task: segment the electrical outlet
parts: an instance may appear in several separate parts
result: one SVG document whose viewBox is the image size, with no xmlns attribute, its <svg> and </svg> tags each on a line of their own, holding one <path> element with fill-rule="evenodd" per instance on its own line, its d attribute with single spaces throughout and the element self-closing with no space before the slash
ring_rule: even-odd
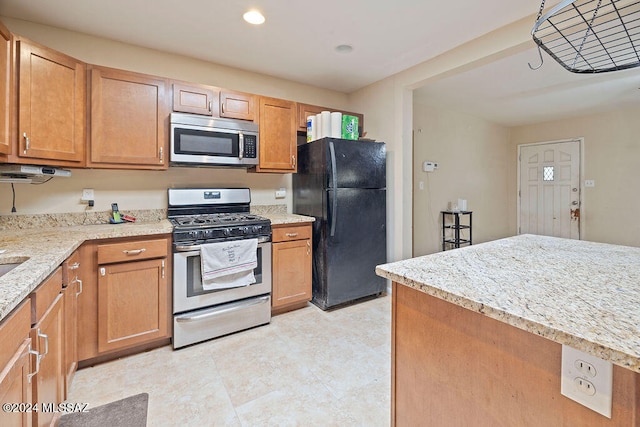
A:
<svg viewBox="0 0 640 427">
<path fill-rule="evenodd" d="M 95 200 L 94 195 L 94 190 L 92 189 L 83 189 L 82 191 L 82 195 L 81 200 L 84 201 Z"/>
<path fill-rule="evenodd" d="M 284 188 L 280 188 L 280 189 L 275 191 L 275 198 L 277 199 L 281 199 L 286 197 L 286 189 Z"/>
<path fill-rule="evenodd" d="M 613 367 L 611 363 L 563 344 L 562 351 L 561 394 L 611 419 L 612 397 L 612 387 Z"/>
<path fill-rule="evenodd" d="M 587 187 L 595 187 L 595 180 L 585 180 L 584 184 L 586 188 Z"/>
</svg>

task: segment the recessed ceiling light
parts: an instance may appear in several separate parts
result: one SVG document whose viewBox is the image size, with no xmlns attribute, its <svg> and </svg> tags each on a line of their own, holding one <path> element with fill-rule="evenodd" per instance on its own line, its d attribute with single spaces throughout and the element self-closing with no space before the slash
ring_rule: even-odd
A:
<svg viewBox="0 0 640 427">
<path fill-rule="evenodd" d="M 252 10 L 247 12 L 243 15 L 243 19 L 247 22 L 252 24 L 257 25 L 261 24 L 265 22 L 265 17 L 259 12 L 255 10 Z"/>
<path fill-rule="evenodd" d="M 343 44 L 336 46 L 335 49 L 336 52 L 345 54 L 349 53 L 353 51 L 353 47 L 350 45 L 346 44 Z"/>
</svg>

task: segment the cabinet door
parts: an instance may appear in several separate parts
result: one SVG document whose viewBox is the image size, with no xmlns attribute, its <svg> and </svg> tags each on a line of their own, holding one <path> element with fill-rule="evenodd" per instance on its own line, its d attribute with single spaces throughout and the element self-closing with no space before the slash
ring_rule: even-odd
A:
<svg viewBox="0 0 640 427">
<path fill-rule="evenodd" d="M 260 133 L 259 164 L 256 171 L 289 173 L 296 171 L 297 157 L 296 108 L 295 102 L 271 98 L 261 97 L 259 105 L 259 129 Z"/>
<path fill-rule="evenodd" d="M 312 284 L 311 273 L 311 241 L 307 239 L 280 243 L 274 243 L 272 247 L 273 278 L 272 301 L 272 307 L 276 308 L 296 303 L 309 301 L 311 298 Z"/>
<path fill-rule="evenodd" d="M 32 387 L 29 379 L 30 367 L 30 355 L 29 353 L 31 340 L 28 337 L 19 348 L 15 355 L 9 363 L 0 373 L 0 402 L 5 403 L 30 403 L 35 401 L 32 398 Z M 10 412 L 0 411 L 0 426 L 31 426 L 32 417 L 32 413 L 28 412 Z"/>
<path fill-rule="evenodd" d="M 10 128 L 11 106 L 11 71 L 12 41 L 11 34 L 7 28 L 0 23 L 0 153 L 7 154 L 10 152 Z"/>
<path fill-rule="evenodd" d="M 151 340 L 168 336 L 168 306 L 166 264 L 166 259 L 147 260 L 99 266 L 98 289 L 98 348 L 101 353 L 108 351 L 124 348 Z"/>
<path fill-rule="evenodd" d="M 84 165 L 86 100 L 85 95 L 86 67 L 84 63 L 55 51 L 32 43 L 22 39 L 17 42 L 19 53 L 19 76 L 18 161 L 25 163 L 50 164 L 61 164 L 79 167 Z"/>
<path fill-rule="evenodd" d="M 38 323 L 31 329 L 31 339 L 34 347 L 40 355 L 40 368 L 33 381 L 33 401 L 40 403 L 61 403 L 64 399 L 64 376 L 63 372 L 64 356 L 64 331 L 63 327 L 64 323 L 63 302 L 61 293 L 59 294 L 49 309 Z M 33 412 L 34 426 L 51 425 L 56 414 L 52 412 Z"/>
<path fill-rule="evenodd" d="M 78 356 L 78 350 L 77 337 L 78 333 L 77 320 L 78 309 L 77 300 L 79 293 L 79 282 L 74 280 L 62 290 L 64 305 L 64 372 L 65 389 L 64 398 L 66 399 L 74 375 L 77 368 Z"/>
<path fill-rule="evenodd" d="M 90 154 L 89 166 L 94 167 L 134 169 L 165 169 L 167 165 L 167 144 L 166 131 L 168 116 L 165 96 L 167 83 L 165 79 L 118 70 L 99 67 L 92 67 L 91 72 Z"/>
<path fill-rule="evenodd" d="M 224 90 L 220 94 L 220 116 L 223 117 L 240 119 L 254 121 L 255 119 L 255 95 Z"/>
<path fill-rule="evenodd" d="M 78 349 L 78 360 L 81 361 L 98 357 L 98 284 L 97 245 L 95 241 L 84 242 L 79 249 L 80 261 L 79 275 L 82 280 L 82 292 L 78 295 L 77 318 L 78 335 L 77 339 Z"/>
<path fill-rule="evenodd" d="M 175 82 L 173 85 L 173 111 L 205 115 L 219 117 L 219 92 L 217 88 L 201 85 L 179 83 Z"/>
</svg>

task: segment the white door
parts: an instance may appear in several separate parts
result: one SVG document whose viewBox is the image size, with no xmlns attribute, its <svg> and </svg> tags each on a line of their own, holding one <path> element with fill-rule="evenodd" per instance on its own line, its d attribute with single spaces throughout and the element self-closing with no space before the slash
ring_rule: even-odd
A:
<svg viewBox="0 0 640 427">
<path fill-rule="evenodd" d="M 535 234 L 576 239 L 580 239 L 580 141 L 571 141 L 525 145 L 518 146 L 520 151 L 519 160 L 520 182 L 519 195 L 519 234 Z"/>
</svg>

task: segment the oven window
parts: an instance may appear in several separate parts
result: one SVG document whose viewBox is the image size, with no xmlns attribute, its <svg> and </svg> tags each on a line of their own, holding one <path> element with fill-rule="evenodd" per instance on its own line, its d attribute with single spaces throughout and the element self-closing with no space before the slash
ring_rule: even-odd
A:
<svg viewBox="0 0 640 427">
<path fill-rule="evenodd" d="M 176 154 L 187 154 L 217 156 L 230 157 L 239 157 L 239 138 L 237 134 L 220 132 L 176 128 L 174 131 L 175 150 Z"/>
<path fill-rule="evenodd" d="M 187 257 L 187 296 L 190 297 L 215 292 L 220 292 L 225 291 L 225 289 L 219 290 L 212 290 L 206 291 L 202 289 L 201 272 L 201 264 L 199 255 Z M 257 252 L 257 266 L 254 270 L 254 275 L 256 280 L 256 284 L 262 283 L 262 248 L 258 247 Z"/>
</svg>

